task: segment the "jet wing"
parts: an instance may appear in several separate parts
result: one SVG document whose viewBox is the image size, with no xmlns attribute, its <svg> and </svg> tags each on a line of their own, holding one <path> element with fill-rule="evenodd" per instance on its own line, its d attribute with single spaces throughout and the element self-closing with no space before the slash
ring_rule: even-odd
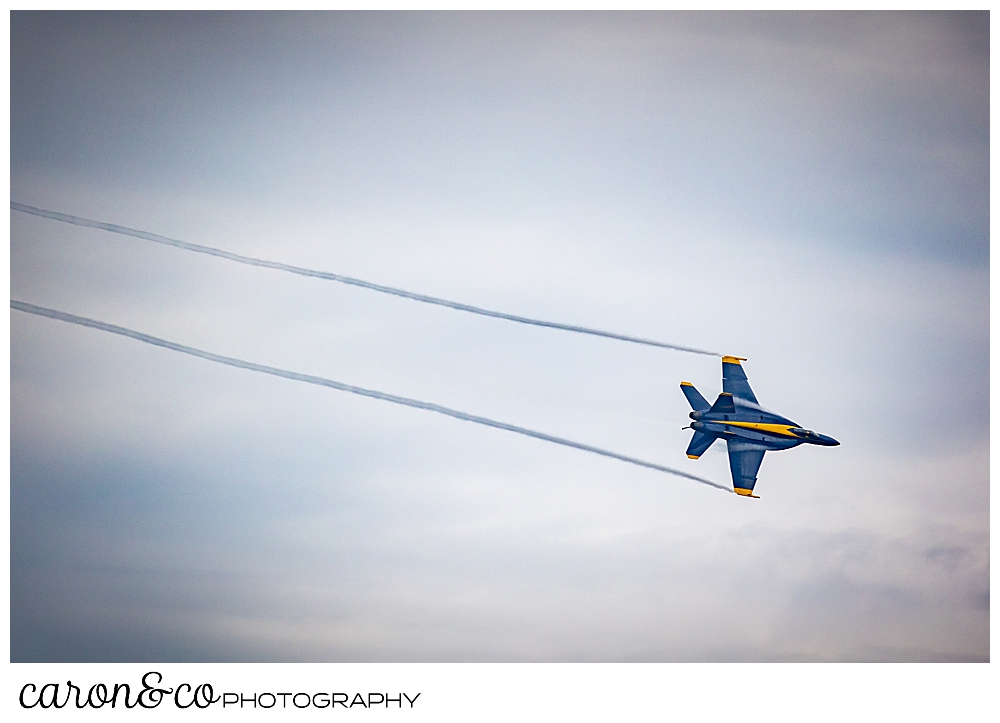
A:
<svg viewBox="0 0 1000 723">
<path fill-rule="evenodd" d="M 748 379 L 740 363 L 741 358 L 729 356 L 724 356 L 722 360 L 723 374 L 723 391 L 732 395 L 737 398 L 747 400 L 757 405 L 757 400 L 749 384 Z"/>
<path fill-rule="evenodd" d="M 736 439 L 729 439 L 727 443 L 734 490 L 737 494 L 756 497 L 752 493 L 763 457 L 766 450 L 763 446 Z"/>
</svg>

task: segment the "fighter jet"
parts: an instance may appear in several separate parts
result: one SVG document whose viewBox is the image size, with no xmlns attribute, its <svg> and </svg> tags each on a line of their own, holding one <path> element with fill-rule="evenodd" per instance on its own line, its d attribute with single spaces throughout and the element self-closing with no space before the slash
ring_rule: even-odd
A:
<svg viewBox="0 0 1000 723">
<path fill-rule="evenodd" d="M 681 389 L 693 409 L 689 416 L 693 420 L 689 428 L 695 431 L 687 450 L 687 457 L 697 460 L 718 439 L 726 439 L 734 488 L 736 494 L 758 498 L 753 492 L 759 469 L 765 452 L 787 449 L 804 443 L 825 446 L 836 446 L 840 443 L 832 438 L 801 427 L 793 421 L 769 411 L 759 405 L 740 362 L 746 358 L 724 356 L 722 360 L 723 374 L 723 391 L 711 406 L 690 382 L 681 382 Z"/>
</svg>

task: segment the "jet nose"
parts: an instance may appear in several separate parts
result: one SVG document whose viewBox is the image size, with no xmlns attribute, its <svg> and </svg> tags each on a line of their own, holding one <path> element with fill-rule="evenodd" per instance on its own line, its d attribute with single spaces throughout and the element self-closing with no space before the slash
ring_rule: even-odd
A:
<svg viewBox="0 0 1000 723">
<path fill-rule="evenodd" d="M 827 446 L 839 446 L 841 442 L 827 435 L 817 434 L 820 444 Z"/>
</svg>

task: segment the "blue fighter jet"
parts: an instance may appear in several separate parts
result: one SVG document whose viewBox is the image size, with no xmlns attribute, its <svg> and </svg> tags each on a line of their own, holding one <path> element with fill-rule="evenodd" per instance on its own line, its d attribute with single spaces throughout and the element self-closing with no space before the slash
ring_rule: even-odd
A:
<svg viewBox="0 0 1000 723">
<path fill-rule="evenodd" d="M 802 428 L 793 421 L 766 410 L 759 405 L 740 363 L 744 358 L 724 356 L 722 360 L 723 374 L 723 391 L 711 406 L 690 382 L 681 382 L 681 389 L 693 409 L 689 416 L 693 421 L 689 427 L 695 431 L 687 450 L 687 457 L 697 460 L 718 438 L 726 439 L 735 493 L 743 496 L 758 497 L 752 494 L 762 460 L 765 452 L 787 449 L 804 443 L 835 447 L 839 442 L 833 438 Z"/>
</svg>

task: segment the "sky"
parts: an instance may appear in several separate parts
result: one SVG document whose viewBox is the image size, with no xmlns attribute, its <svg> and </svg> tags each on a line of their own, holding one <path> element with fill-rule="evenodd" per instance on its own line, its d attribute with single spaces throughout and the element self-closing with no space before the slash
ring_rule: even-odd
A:
<svg viewBox="0 0 1000 723">
<path fill-rule="evenodd" d="M 641 467 L 423 411 L 216 364 L 63 322 L 11 311 L 11 660 L 17 662 L 415 662 L 978 661 L 989 660 L 989 19 L 987 13 L 169 13 L 16 13 L 11 14 L 11 201 L 506 312 L 739 355 L 760 403 L 842 443 L 766 454 L 752 500 Z M 731 483 L 724 444 L 690 461 L 683 379 L 712 399 L 721 391 L 720 359 L 501 321 L 10 212 L 11 298 L 115 324 L 211 352 L 443 405 Z"/>
</svg>

